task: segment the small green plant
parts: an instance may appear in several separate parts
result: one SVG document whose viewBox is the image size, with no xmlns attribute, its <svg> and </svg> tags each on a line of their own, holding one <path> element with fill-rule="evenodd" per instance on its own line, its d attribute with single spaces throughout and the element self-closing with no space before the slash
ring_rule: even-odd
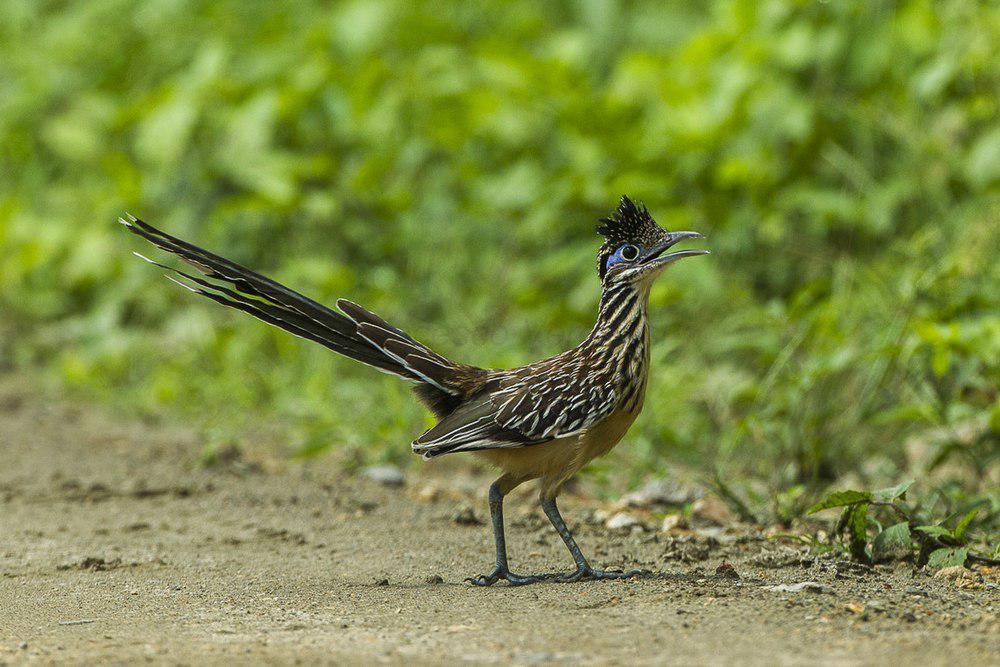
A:
<svg viewBox="0 0 1000 667">
<path fill-rule="evenodd" d="M 952 566 L 963 566 L 969 561 L 997 565 L 1000 561 L 970 552 L 968 530 L 980 508 L 969 510 L 950 529 L 944 525 L 947 520 L 931 525 L 919 525 L 912 512 L 903 503 L 914 480 L 907 480 L 895 486 L 873 492 L 848 490 L 834 492 L 808 510 L 807 514 L 812 514 L 828 509 L 844 507 L 834 533 L 835 537 L 846 537 L 846 546 L 852 557 L 865 564 L 912 558 L 916 549 L 915 561 L 918 566 L 927 565 L 936 568 Z M 872 507 L 881 508 L 896 521 L 887 526 L 871 515 Z"/>
</svg>

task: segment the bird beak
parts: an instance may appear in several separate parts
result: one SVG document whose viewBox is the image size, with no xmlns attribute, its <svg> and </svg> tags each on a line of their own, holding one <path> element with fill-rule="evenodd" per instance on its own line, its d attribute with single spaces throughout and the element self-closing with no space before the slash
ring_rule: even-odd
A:
<svg viewBox="0 0 1000 667">
<path fill-rule="evenodd" d="M 647 252 L 642 261 L 643 264 L 652 264 L 658 266 L 664 266 L 684 257 L 710 254 L 708 250 L 696 249 L 676 251 L 671 253 L 662 254 L 667 250 L 680 241 L 693 238 L 704 238 L 701 233 L 690 231 L 669 232 L 669 238 L 665 241 L 652 248 Z"/>
</svg>

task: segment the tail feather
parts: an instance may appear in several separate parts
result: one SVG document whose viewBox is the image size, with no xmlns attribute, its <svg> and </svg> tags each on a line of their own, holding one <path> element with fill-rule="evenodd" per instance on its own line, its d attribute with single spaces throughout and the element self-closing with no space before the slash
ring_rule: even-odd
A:
<svg viewBox="0 0 1000 667">
<path fill-rule="evenodd" d="M 361 306 L 345 299 L 339 299 L 337 303 L 339 309 L 356 323 L 359 335 L 425 381 L 448 393 L 453 393 L 461 387 L 456 381 L 459 367 L 455 364 L 414 339 L 407 334 Z"/>
<path fill-rule="evenodd" d="M 337 352 L 390 373 L 400 375 L 398 365 L 387 360 L 369 347 L 365 346 L 338 332 L 319 325 L 313 320 L 291 310 L 274 306 L 264 301 L 250 298 L 242 294 L 179 270 L 154 261 L 138 253 L 134 253 L 139 257 L 182 278 L 178 279 L 168 275 L 167 278 L 188 290 L 226 306 L 243 311 L 269 324 L 283 329 L 300 337 L 317 342 Z"/>
<path fill-rule="evenodd" d="M 377 315 L 357 304 L 345 299 L 338 299 L 337 306 L 341 311 L 357 325 L 367 325 L 384 331 L 387 336 L 407 341 L 423 349 L 428 349 L 400 329 L 393 326 Z"/>
<path fill-rule="evenodd" d="M 119 218 L 119 222 L 132 232 L 144 238 L 158 247 L 177 256 L 211 278 L 222 280 L 232 284 L 238 291 L 265 299 L 270 302 L 292 310 L 349 335 L 353 329 L 351 321 L 332 310 L 266 277 L 247 268 L 166 233 L 128 214 L 128 221 Z"/>
<path fill-rule="evenodd" d="M 453 363 L 361 306 L 342 299 L 337 302 L 341 314 L 249 269 L 161 231 L 129 215 L 128 220 L 118 219 L 127 229 L 193 266 L 206 276 L 225 284 L 213 282 L 164 265 L 137 254 L 141 258 L 176 274 L 179 278 L 167 277 L 187 289 L 223 305 L 243 311 L 263 321 L 381 370 L 419 383 L 417 395 L 439 415 L 457 405 L 465 392 L 464 381 L 475 368 Z"/>
</svg>

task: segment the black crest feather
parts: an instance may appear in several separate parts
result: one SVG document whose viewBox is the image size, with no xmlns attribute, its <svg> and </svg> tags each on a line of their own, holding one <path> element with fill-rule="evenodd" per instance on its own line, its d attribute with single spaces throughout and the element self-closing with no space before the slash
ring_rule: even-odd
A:
<svg viewBox="0 0 1000 667">
<path fill-rule="evenodd" d="M 598 253 L 598 275 L 603 279 L 607 271 L 607 257 L 623 243 L 630 243 L 642 247 L 652 247 L 669 236 L 668 232 L 657 224 L 644 205 L 635 203 L 627 197 L 623 195 L 617 208 L 610 217 L 600 219 L 596 231 L 605 237 L 605 241 Z"/>
<path fill-rule="evenodd" d="M 644 205 L 636 205 L 628 197 L 623 195 L 617 209 L 610 217 L 601 219 L 597 227 L 597 232 L 604 236 L 610 243 L 633 241 L 644 236 L 651 226 L 657 226 L 652 217 Z"/>
</svg>

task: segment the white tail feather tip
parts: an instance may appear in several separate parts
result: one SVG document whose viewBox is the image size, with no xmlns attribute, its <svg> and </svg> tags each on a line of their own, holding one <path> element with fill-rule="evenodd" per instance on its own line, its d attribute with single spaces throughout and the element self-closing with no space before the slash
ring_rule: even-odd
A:
<svg viewBox="0 0 1000 667">
<path fill-rule="evenodd" d="M 169 275 L 164 274 L 164 277 L 187 290 L 192 292 L 196 294 L 200 294 L 204 292 L 197 288 L 191 286 L 181 281 L 176 279 Z"/>
</svg>

